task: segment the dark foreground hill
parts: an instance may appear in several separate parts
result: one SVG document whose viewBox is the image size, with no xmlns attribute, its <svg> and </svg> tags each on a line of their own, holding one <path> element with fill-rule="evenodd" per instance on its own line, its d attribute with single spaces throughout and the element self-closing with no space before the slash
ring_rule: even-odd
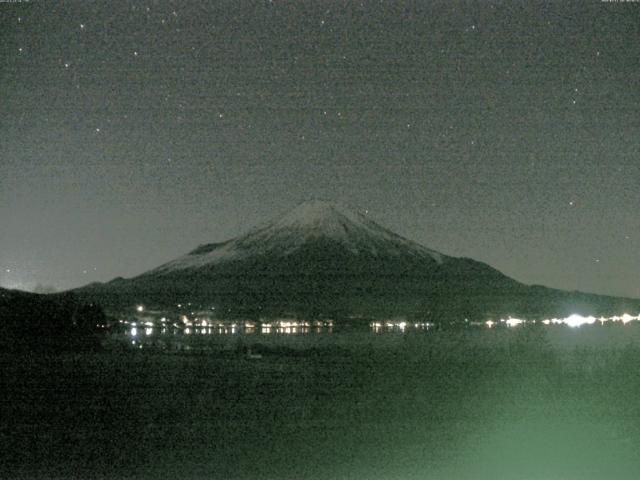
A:
<svg viewBox="0 0 640 480">
<path fill-rule="evenodd" d="M 105 284 L 94 284 L 75 290 L 76 294 L 85 301 L 98 302 L 113 310 L 126 309 L 140 303 L 166 308 L 189 302 L 196 308 L 214 308 L 218 315 L 256 318 L 289 315 L 304 317 L 358 317 L 405 316 L 437 321 L 441 320 L 482 319 L 495 316 L 520 315 L 534 317 L 575 314 L 608 314 L 640 311 L 640 301 L 523 285 L 486 264 L 470 259 L 447 256 L 399 236 L 361 215 L 320 200 L 304 203 L 273 221 L 226 242 L 203 245 L 185 255 L 131 279 L 117 279 Z"/>
<path fill-rule="evenodd" d="M 98 326 L 106 324 L 106 318 L 102 309 L 94 304 L 82 304 L 75 294 L 69 293 L 58 295 L 43 295 L 15 290 L 0 289 L 0 346 L 3 350 L 42 349 L 92 348 L 97 346 L 97 341 L 94 337 Z"/>
</svg>

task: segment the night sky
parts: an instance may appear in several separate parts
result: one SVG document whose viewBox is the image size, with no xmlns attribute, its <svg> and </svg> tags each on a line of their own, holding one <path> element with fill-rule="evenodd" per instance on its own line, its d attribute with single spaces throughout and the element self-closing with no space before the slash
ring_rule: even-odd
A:
<svg viewBox="0 0 640 480">
<path fill-rule="evenodd" d="M 640 2 L 461 2 L 235 1 L 221 2 L 185 1 L 46 1 L 0 2 L 0 286 L 33 290 L 65 289 L 120 276 L 133 276 L 183 254 L 202 244 L 231 238 L 309 198 L 321 198 L 352 207 L 402 235 L 446 254 L 480 259 L 522 282 L 640 298 Z"/>
</svg>

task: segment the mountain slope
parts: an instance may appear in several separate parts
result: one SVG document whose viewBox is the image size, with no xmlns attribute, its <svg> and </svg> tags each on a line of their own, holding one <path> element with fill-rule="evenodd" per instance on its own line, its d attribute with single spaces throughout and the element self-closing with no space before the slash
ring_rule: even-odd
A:
<svg viewBox="0 0 640 480">
<path fill-rule="evenodd" d="M 217 310 L 218 314 L 253 317 L 286 315 L 347 317 L 355 315 L 372 316 L 403 315 L 433 319 L 470 317 L 483 319 L 488 315 L 513 314 L 541 315 L 571 312 L 598 313 L 633 305 L 633 301 L 526 286 L 504 275 L 486 264 L 469 259 L 446 256 L 399 236 L 363 216 L 333 204 L 316 200 L 304 203 L 278 218 L 243 235 L 225 242 L 202 245 L 189 253 L 132 279 L 118 279 L 108 283 L 88 286 L 75 291 L 80 295 L 114 309 L 129 307 L 141 302 L 167 308 L 182 302 Z"/>
<path fill-rule="evenodd" d="M 407 255 L 415 258 L 426 259 L 439 263 L 443 261 L 443 255 L 401 237 L 359 214 L 342 209 L 331 203 L 315 200 L 304 203 L 267 225 L 253 229 L 247 234 L 227 242 L 203 245 L 186 255 L 152 270 L 149 274 L 168 273 L 181 270 L 201 268 L 226 262 L 263 255 L 283 257 L 293 254 L 314 243 L 324 243 L 342 247 L 346 251 L 355 255 L 365 255 L 377 258 L 388 256 L 402 257 Z"/>
</svg>

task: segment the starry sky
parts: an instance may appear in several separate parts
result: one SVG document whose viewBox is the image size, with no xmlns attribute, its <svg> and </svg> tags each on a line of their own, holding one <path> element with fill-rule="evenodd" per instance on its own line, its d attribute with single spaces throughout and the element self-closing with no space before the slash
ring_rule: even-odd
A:
<svg viewBox="0 0 640 480">
<path fill-rule="evenodd" d="M 640 2 L 587 0 L 578 2 L 338 1 L 42 1 L 0 2 L 0 286 L 40 291 L 59 290 L 141 273 L 206 243 L 229 239 L 311 197 L 344 203 L 402 235 L 443 253 L 483 260 L 521 282 L 640 298 Z"/>
</svg>

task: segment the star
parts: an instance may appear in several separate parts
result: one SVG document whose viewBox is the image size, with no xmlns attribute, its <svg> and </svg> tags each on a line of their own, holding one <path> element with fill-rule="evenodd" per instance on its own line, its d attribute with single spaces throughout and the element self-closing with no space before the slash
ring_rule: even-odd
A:
<svg viewBox="0 0 640 480">
<path fill-rule="evenodd" d="M 65 62 L 64 65 L 65 68 L 69 68 L 70 67 L 70 63 L 69 62 Z"/>
<path fill-rule="evenodd" d="M 570 201 L 569 204 L 570 206 L 574 206 L 575 204 L 575 202 L 574 201 Z"/>
<path fill-rule="evenodd" d="M 95 132 L 98 133 L 100 133 L 101 129 L 99 128 L 95 128 Z"/>
<path fill-rule="evenodd" d="M 85 28 L 85 24 L 80 24 L 80 29 L 84 30 Z"/>
</svg>

